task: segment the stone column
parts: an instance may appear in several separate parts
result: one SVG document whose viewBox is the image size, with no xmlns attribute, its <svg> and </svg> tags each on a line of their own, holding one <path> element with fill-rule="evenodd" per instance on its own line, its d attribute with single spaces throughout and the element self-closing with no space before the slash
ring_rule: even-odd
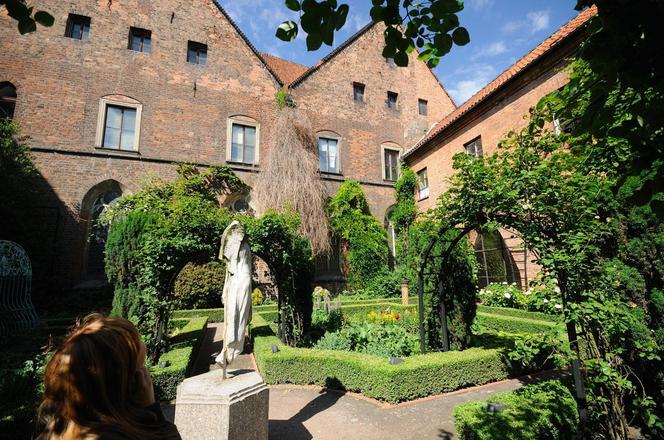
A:
<svg viewBox="0 0 664 440">
<path fill-rule="evenodd" d="M 268 422 L 269 390 L 259 374 L 249 370 L 228 370 L 228 379 L 222 380 L 223 370 L 219 369 L 204 374 L 185 379 L 178 388 L 175 415 L 175 423 L 183 440 L 268 440 Z"/>
<path fill-rule="evenodd" d="M 402 304 L 404 305 L 408 305 L 409 301 L 409 290 L 408 281 L 406 280 L 402 280 L 401 285 L 401 292 Z"/>
</svg>

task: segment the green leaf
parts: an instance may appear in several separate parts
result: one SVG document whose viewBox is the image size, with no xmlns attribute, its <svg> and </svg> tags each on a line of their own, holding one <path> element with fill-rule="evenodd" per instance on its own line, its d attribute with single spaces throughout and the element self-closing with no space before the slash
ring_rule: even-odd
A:
<svg viewBox="0 0 664 440">
<path fill-rule="evenodd" d="M 373 6 L 370 11 L 370 15 L 374 23 L 377 23 L 383 21 L 384 17 L 384 12 L 386 8 L 381 6 Z"/>
<path fill-rule="evenodd" d="M 464 46 L 470 42 L 470 37 L 468 31 L 463 27 L 457 27 L 452 34 L 452 38 L 455 44 L 460 46 Z"/>
<path fill-rule="evenodd" d="M 320 34 L 313 33 L 309 33 L 307 36 L 306 40 L 307 48 L 308 51 L 313 51 L 318 50 L 321 46 L 323 42 L 323 40 Z"/>
<path fill-rule="evenodd" d="M 299 1 L 297 0 L 285 0 L 285 4 L 287 8 L 293 11 L 299 11 L 301 10 L 301 6 Z"/>
<path fill-rule="evenodd" d="M 397 66 L 402 67 L 407 67 L 408 65 L 408 54 L 404 51 L 399 51 L 395 53 L 394 57 L 394 61 Z"/>
<path fill-rule="evenodd" d="M 297 37 L 298 33 L 298 27 L 296 23 L 292 21 L 287 21 L 278 26 L 276 33 L 276 36 L 283 41 L 292 41 Z"/>
<path fill-rule="evenodd" d="M 36 22 L 37 22 L 43 26 L 47 27 L 51 27 L 54 23 L 54 17 L 47 12 L 43 11 L 39 11 L 35 14 L 34 18 Z"/>
<path fill-rule="evenodd" d="M 337 10 L 336 15 L 336 25 L 334 29 L 339 30 L 345 25 L 347 18 L 349 10 L 349 6 L 346 4 L 341 4 Z"/>
<path fill-rule="evenodd" d="M 300 22 L 302 28 L 307 34 L 313 33 L 320 32 L 321 22 L 321 16 L 314 11 L 310 11 L 302 15 Z"/>
<path fill-rule="evenodd" d="M 18 22 L 18 27 L 20 34 L 24 34 L 36 31 L 36 22 L 29 18 L 25 19 Z"/>
<path fill-rule="evenodd" d="M 387 59 L 388 58 L 393 58 L 396 52 L 396 46 L 392 45 L 385 45 L 383 50 L 382 52 L 382 56 Z"/>
</svg>

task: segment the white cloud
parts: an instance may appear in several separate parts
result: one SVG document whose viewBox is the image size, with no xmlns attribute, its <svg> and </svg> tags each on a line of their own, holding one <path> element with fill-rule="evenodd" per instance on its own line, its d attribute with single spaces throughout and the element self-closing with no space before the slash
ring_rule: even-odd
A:
<svg viewBox="0 0 664 440">
<path fill-rule="evenodd" d="M 509 21 L 502 26 L 502 32 L 510 34 L 520 31 L 524 31 L 532 35 L 543 30 L 547 30 L 549 28 L 550 20 L 550 11 L 546 10 L 540 11 L 533 11 L 526 14 L 526 20 L 517 20 Z"/>
<path fill-rule="evenodd" d="M 527 14 L 528 24 L 529 22 L 530 32 L 533 34 L 541 30 L 545 30 L 549 27 L 550 15 L 550 11 L 535 11 Z"/>
<path fill-rule="evenodd" d="M 446 88 L 458 105 L 462 104 L 492 80 L 495 76 L 495 68 L 489 64 L 479 63 L 477 64 L 471 64 L 460 68 L 455 71 L 454 77 L 462 79 L 449 81 L 453 86 Z"/>
<path fill-rule="evenodd" d="M 475 54 L 470 58 L 473 60 L 500 55 L 508 51 L 506 44 L 502 41 L 497 41 L 490 44 L 484 46 L 478 49 Z"/>
<path fill-rule="evenodd" d="M 468 0 L 468 2 L 473 10 L 478 11 L 485 11 L 489 9 L 493 6 L 494 2 L 494 0 Z"/>
</svg>

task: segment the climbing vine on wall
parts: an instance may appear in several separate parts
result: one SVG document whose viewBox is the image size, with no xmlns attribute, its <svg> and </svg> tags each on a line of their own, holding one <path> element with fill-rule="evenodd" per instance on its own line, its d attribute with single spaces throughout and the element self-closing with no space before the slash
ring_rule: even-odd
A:
<svg viewBox="0 0 664 440">
<path fill-rule="evenodd" d="M 371 215 L 366 197 L 359 183 L 353 180 L 348 180 L 343 183 L 328 204 L 328 212 L 331 229 L 342 240 L 342 249 L 344 261 L 344 269 L 350 289 L 360 289 L 364 287 L 377 275 L 387 271 L 387 260 L 388 252 L 387 235 L 383 226 L 376 218 Z"/>
</svg>

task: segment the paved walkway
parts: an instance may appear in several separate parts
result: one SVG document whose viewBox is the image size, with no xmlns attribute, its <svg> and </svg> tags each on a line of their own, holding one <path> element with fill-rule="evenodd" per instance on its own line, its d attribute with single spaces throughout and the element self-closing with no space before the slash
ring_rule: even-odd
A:
<svg viewBox="0 0 664 440">
<path fill-rule="evenodd" d="M 498 392 L 513 390 L 525 384 L 559 376 L 561 372 L 546 372 L 533 376 L 508 380 L 396 405 L 389 405 L 351 393 L 344 393 L 313 386 L 288 386 L 282 385 L 270 386 L 269 419 L 270 440 L 334 440 L 357 439 L 369 440 L 376 439 L 455 439 L 453 409 L 458 404 L 470 401 L 485 399 Z M 221 348 L 221 324 L 209 324 L 195 367 L 198 374 L 208 370 L 214 362 L 214 358 Z M 242 355 L 232 367 L 255 369 L 252 355 Z M 165 414 L 172 420 L 173 408 L 165 407 Z"/>
</svg>

